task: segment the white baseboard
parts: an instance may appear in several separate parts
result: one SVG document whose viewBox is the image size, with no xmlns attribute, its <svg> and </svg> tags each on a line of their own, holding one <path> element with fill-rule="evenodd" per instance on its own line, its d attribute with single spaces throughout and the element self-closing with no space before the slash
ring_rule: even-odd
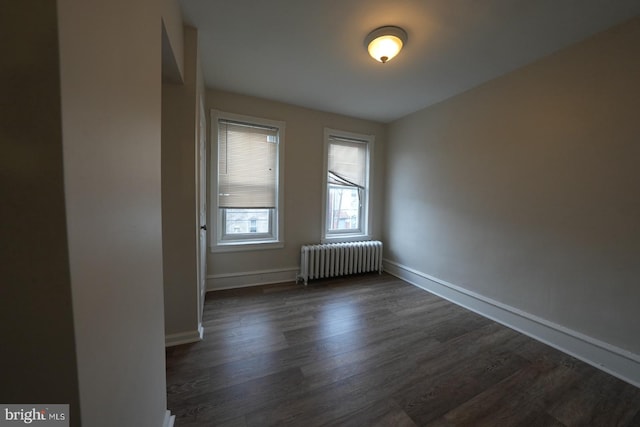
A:
<svg viewBox="0 0 640 427">
<path fill-rule="evenodd" d="M 289 268 L 266 270 L 243 272 L 238 273 L 220 274 L 211 275 L 207 276 L 207 291 L 223 290 L 262 285 L 295 281 L 300 268 L 296 267 Z"/>
<path fill-rule="evenodd" d="M 197 330 L 193 331 L 189 331 L 166 335 L 165 338 L 165 346 L 169 347 L 189 343 L 197 342 L 202 340 L 204 335 L 204 327 L 200 323 Z"/>
<path fill-rule="evenodd" d="M 486 317 L 496 321 L 581 360 L 616 377 L 635 386 L 640 388 L 640 356 L 636 354 L 557 324 L 478 294 L 395 262 L 384 259 L 383 264 L 386 272 L 414 285 Z"/>
<path fill-rule="evenodd" d="M 175 417 L 174 415 L 171 415 L 171 411 L 170 410 L 166 410 L 164 419 L 162 427 L 174 427 Z"/>
</svg>

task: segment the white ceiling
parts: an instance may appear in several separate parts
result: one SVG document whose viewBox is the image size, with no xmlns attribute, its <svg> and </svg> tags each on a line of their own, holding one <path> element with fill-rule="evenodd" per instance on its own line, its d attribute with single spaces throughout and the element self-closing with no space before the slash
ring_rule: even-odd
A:
<svg viewBox="0 0 640 427">
<path fill-rule="evenodd" d="M 462 92 L 639 14 L 640 0 L 280 0 L 180 0 L 185 22 L 199 30 L 201 61 L 207 87 L 215 88 L 270 99 L 306 107 L 384 122 L 388 122 Z M 371 30 L 384 25 L 398 25 L 408 32 L 408 41 L 400 55 L 385 65 L 368 57 L 363 40 Z"/>
</svg>

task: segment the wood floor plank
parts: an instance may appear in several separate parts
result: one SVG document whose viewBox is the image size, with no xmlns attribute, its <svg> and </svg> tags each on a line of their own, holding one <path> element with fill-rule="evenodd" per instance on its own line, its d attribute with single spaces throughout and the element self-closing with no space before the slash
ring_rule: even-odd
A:
<svg viewBox="0 0 640 427">
<path fill-rule="evenodd" d="M 381 400 L 375 401 L 363 407 L 357 411 L 346 416 L 331 421 L 331 426 L 348 427 L 376 426 L 383 427 L 393 426 L 396 427 L 417 427 L 417 424 L 391 399 L 386 398 Z"/>
<path fill-rule="evenodd" d="M 579 379 L 579 373 L 566 366 L 554 366 L 529 364 L 498 383 L 487 388 L 473 398 L 457 407 L 444 416 L 451 424 L 459 426 L 490 426 L 494 425 L 509 426 L 521 425 L 524 421 L 545 409 L 545 401 L 558 399 L 571 383 Z"/>
<path fill-rule="evenodd" d="M 375 335 L 369 344 L 356 350 L 326 358 L 314 363 L 305 364 L 301 369 L 306 376 L 315 378 L 318 383 L 321 379 L 326 382 L 365 372 L 370 372 L 376 369 L 380 363 L 401 356 L 406 358 L 415 364 L 416 360 L 426 353 L 433 351 L 439 347 L 439 343 L 426 336 L 422 331 L 415 331 L 400 327 L 394 327 Z"/>
<path fill-rule="evenodd" d="M 296 396 L 291 396 L 278 405 L 247 415 L 247 426 L 274 426 L 293 425 L 318 426 L 328 424 L 332 424 L 337 420 L 354 414 L 373 401 L 379 400 L 402 386 L 403 379 L 415 371 L 415 366 L 404 358 L 389 361 L 379 366 L 377 375 L 372 375 L 368 372 L 348 377 L 342 380 L 321 387 L 311 388 Z"/>
<path fill-rule="evenodd" d="M 522 369 L 528 363 L 518 356 L 505 351 L 502 355 L 487 358 L 480 355 L 456 361 L 456 368 L 468 374 L 464 376 L 451 376 L 449 370 L 439 371 L 435 374 L 423 376 L 417 375 L 418 381 L 411 381 L 411 387 L 400 390 L 396 397 L 400 407 L 420 426 L 439 418 L 451 410 L 458 407 L 488 388 Z"/>
<path fill-rule="evenodd" d="M 288 343 L 292 346 L 333 336 L 369 328 L 373 325 L 382 322 L 391 322 L 395 321 L 396 316 L 385 308 L 378 308 L 376 310 L 345 314 L 339 317 L 335 316 L 326 316 L 326 318 L 319 318 L 314 324 L 307 326 L 293 329 L 285 332 L 284 335 Z"/>
<path fill-rule="evenodd" d="M 640 390 L 545 345 L 389 275 L 368 274 L 330 280 L 313 281 L 307 287 L 289 283 L 208 293 L 204 313 L 205 337 L 202 342 L 167 348 L 167 405 L 176 416 L 176 427 L 293 425 L 298 426 L 528 426 L 640 426 Z"/>
<path fill-rule="evenodd" d="M 554 403 L 550 403 L 548 412 L 566 425 L 614 426 L 640 426 L 634 419 L 640 410 L 640 389 L 630 387 L 618 380 L 602 372 L 594 372 L 589 376 L 574 383 L 573 387 L 563 396 Z"/>
<path fill-rule="evenodd" d="M 235 419 L 239 416 L 250 412 L 286 398 L 297 390 L 304 386 L 304 377 L 299 369 L 293 368 L 231 386 L 201 394 L 184 400 L 189 410 L 195 413 L 195 420 L 205 425 L 215 425 Z M 183 414 L 177 411 L 177 417 Z"/>
</svg>

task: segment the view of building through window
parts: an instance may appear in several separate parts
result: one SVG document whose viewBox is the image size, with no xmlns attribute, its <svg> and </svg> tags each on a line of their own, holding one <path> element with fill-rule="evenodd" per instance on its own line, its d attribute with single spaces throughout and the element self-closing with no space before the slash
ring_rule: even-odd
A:
<svg viewBox="0 0 640 427">
<path fill-rule="evenodd" d="M 359 229 L 359 208 L 360 204 L 359 195 L 360 189 L 352 187 L 333 185 L 328 185 L 328 212 L 329 216 L 328 227 L 329 231 L 346 230 Z"/>
<path fill-rule="evenodd" d="M 269 209 L 230 209 L 226 209 L 226 234 L 238 234 L 261 233 L 270 233 L 269 224 L 270 220 L 269 215 Z"/>
</svg>

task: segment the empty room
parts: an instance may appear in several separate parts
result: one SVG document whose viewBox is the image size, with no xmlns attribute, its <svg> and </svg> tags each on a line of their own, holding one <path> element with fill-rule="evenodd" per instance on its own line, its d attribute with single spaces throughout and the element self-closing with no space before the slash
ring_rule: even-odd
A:
<svg viewBox="0 0 640 427">
<path fill-rule="evenodd" d="M 3 338 L 0 425 L 38 424 L 41 415 L 57 425 L 157 427 L 240 426 L 640 426 L 640 84 L 640 3 L 636 0 L 321 1 L 115 0 L 31 0 L 4 4 L 0 16 L 3 89 L 0 168 L 3 195 L 0 300 Z"/>
</svg>

